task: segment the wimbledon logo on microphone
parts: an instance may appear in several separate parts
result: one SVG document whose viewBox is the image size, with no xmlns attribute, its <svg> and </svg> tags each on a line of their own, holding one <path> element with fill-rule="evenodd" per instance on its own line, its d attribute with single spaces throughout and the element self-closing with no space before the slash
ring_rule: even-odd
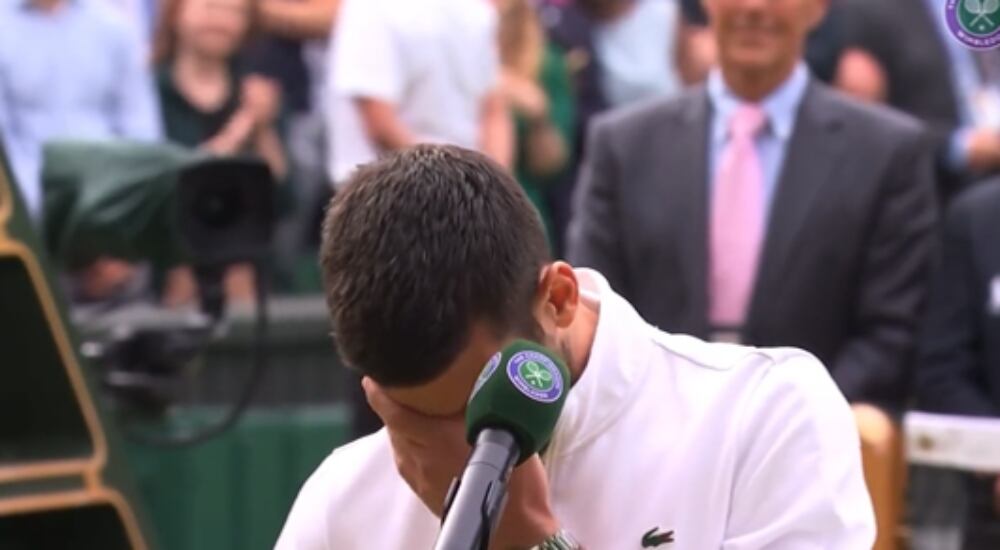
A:
<svg viewBox="0 0 1000 550">
<path fill-rule="evenodd" d="M 529 350 L 516 353 L 509 361 L 506 369 L 508 377 L 517 389 L 522 393 L 533 400 L 545 403 L 551 403 L 558 400 L 562 394 L 564 386 L 562 374 L 557 366 L 547 357 L 541 353 Z"/>
</svg>

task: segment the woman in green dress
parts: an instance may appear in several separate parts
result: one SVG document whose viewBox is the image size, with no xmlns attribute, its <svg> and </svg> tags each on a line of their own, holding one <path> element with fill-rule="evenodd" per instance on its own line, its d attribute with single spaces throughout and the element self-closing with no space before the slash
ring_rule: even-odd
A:
<svg viewBox="0 0 1000 550">
<path fill-rule="evenodd" d="M 550 213 L 544 190 L 546 186 L 563 178 L 571 164 L 571 146 L 574 106 L 570 74 L 564 53 L 547 39 L 541 24 L 530 0 L 497 0 L 500 16 L 500 28 L 501 86 L 514 118 L 516 132 L 514 174 L 539 212 L 547 230 L 550 244 L 556 239 Z"/>
</svg>

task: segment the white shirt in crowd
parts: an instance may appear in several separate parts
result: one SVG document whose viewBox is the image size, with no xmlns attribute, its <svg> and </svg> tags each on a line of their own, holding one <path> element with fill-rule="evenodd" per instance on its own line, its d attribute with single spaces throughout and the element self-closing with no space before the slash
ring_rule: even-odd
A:
<svg viewBox="0 0 1000 550">
<path fill-rule="evenodd" d="M 680 16 L 680 3 L 673 0 L 639 0 L 624 14 L 614 21 L 598 24 L 594 32 L 594 41 L 602 72 L 602 89 L 609 103 L 613 107 L 625 105 L 646 99 L 669 95 L 679 92 L 683 85 L 676 63 Z"/>
<path fill-rule="evenodd" d="M 499 65 L 496 41 L 497 11 L 490 0 L 344 0 L 335 26 L 329 55 L 328 86 L 331 99 L 327 109 L 330 149 L 328 172 L 333 182 L 342 182 L 358 165 L 375 160 L 378 150 L 367 135 L 353 98 L 364 97 L 378 99 L 394 104 L 403 123 L 423 141 L 449 143 L 476 149 L 479 143 L 481 103 L 497 81 Z"/>
<path fill-rule="evenodd" d="M 647 324 L 596 272 L 580 270 L 581 280 L 590 279 L 597 292 L 601 311 L 590 360 L 571 392 L 544 459 L 556 518 L 589 550 L 627 550 L 644 548 L 643 539 L 673 531 L 673 541 L 661 550 L 794 550 L 799 549 L 858 550 L 871 548 L 875 538 L 874 515 L 863 477 L 859 438 L 850 408 L 818 359 L 795 349 L 760 349 L 702 342 L 691 337 L 666 334 Z M 384 430 L 334 451 L 303 486 L 276 546 L 277 550 L 432 549 L 440 525 L 397 473 L 388 436 Z"/>
</svg>

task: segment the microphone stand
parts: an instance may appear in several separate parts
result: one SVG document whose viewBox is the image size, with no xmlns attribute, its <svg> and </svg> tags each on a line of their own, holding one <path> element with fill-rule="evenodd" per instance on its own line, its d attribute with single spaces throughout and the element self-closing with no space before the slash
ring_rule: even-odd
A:
<svg viewBox="0 0 1000 550">
<path fill-rule="evenodd" d="M 454 479 L 447 495 L 442 518 L 442 527 L 433 550 L 488 550 L 490 538 L 506 502 L 508 481 L 512 470 L 520 454 L 520 449 L 513 435 L 505 430 L 485 429 L 477 437 L 472 453 L 460 478 Z"/>
</svg>

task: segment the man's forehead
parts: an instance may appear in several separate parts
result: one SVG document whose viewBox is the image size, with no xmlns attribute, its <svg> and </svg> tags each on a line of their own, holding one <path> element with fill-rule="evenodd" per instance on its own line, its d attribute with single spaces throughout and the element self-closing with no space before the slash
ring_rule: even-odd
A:
<svg viewBox="0 0 1000 550">
<path fill-rule="evenodd" d="M 465 345 L 440 375 L 428 382 L 417 386 L 402 388 L 386 388 L 386 394 L 401 404 L 424 414 L 436 416 L 444 416 L 462 413 L 477 377 L 491 356 L 502 347 L 503 339 L 497 336 L 490 326 L 484 322 L 477 322 L 472 325 Z"/>
</svg>

